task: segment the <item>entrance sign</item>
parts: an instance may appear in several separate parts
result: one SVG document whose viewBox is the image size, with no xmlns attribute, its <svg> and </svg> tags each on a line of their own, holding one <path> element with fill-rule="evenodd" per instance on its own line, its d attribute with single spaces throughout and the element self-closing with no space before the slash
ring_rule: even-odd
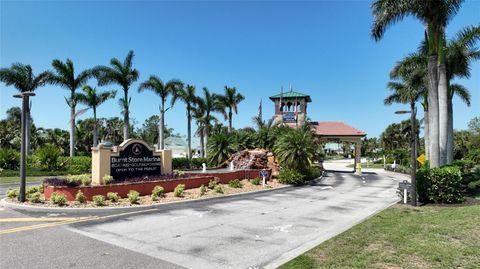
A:
<svg viewBox="0 0 480 269">
<path fill-rule="evenodd" d="M 130 139 L 125 141 L 118 146 L 112 147 L 106 147 L 102 144 L 96 147 L 92 148 L 92 185 L 99 185 L 104 184 L 103 179 L 104 176 L 112 176 L 114 180 L 136 177 L 151 176 L 165 174 L 172 174 L 172 154 L 171 150 L 160 150 L 150 147 L 145 141 L 134 139 Z"/>
<path fill-rule="evenodd" d="M 120 179 L 138 177 L 153 175 L 161 175 L 161 156 L 154 156 L 154 150 L 150 149 L 142 143 L 134 142 L 119 151 L 119 156 L 111 156 L 110 165 L 110 175 L 115 179 Z"/>
</svg>

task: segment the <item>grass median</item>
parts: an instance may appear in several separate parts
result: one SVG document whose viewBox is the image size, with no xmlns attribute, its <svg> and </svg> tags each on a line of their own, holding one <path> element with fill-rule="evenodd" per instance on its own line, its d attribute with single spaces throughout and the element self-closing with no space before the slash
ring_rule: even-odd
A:
<svg viewBox="0 0 480 269">
<path fill-rule="evenodd" d="M 329 268 L 477 268 L 480 263 L 480 206 L 449 207 L 429 206 L 414 208 L 407 206 L 396 205 L 357 225 L 343 233 L 321 244 L 280 267 L 284 269 Z"/>
</svg>

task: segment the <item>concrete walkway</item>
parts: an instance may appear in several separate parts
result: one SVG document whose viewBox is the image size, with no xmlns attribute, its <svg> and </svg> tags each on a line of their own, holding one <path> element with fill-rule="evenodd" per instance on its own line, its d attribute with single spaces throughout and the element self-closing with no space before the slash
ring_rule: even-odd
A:
<svg viewBox="0 0 480 269">
<path fill-rule="evenodd" d="M 370 216 L 384 209 L 399 199 L 395 192 L 399 180 L 403 180 L 402 175 L 379 171 L 365 171 L 363 178 L 347 172 L 327 172 L 322 180 L 318 184 L 256 195 L 248 198 L 234 198 L 223 201 L 201 202 L 185 207 L 173 210 L 161 210 L 130 216 L 119 217 L 101 222 L 81 223 L 70 226 L 70 230 L 83 235 L 180 266 L 190 268 L 274 268 L 337 234 L 346 230 Z M 333 168 L 327 163 L 327 169 Z M 341 168 L 339 164 L 332 164 Z"/>
</svg>

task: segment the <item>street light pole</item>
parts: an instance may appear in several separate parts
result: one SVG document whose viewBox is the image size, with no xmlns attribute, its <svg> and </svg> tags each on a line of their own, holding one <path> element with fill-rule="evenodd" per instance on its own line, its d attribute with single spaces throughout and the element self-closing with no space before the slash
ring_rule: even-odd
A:
<svg viewBox="0 0 480 269">
<path fill-rule="evenodd" d="M 26 113 L 28 109 L 29 103 L 29 97 L 36 94 L 32 92 L 22 92 L 22 93 L 14 95 L 15 98 L 22 98 L 22 103 L 21 126 L 21 143 L 20 166 L 20 187 L 19 198 L 18 198 L 20 202 L 25 202 L 26 198 L 26 147 L 27 149 L 26 140 L 27 132 L 26 134 L 27 120 Z"/>
</svg>

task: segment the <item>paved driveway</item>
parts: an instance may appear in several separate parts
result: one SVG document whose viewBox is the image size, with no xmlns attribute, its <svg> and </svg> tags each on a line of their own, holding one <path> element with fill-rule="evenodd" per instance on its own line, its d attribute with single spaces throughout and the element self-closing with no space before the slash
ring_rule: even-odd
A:
<svg viewBox="0 0 480 269">
<path fill-rule="evenodd" d="M 232 198 L 218 202 L 205 201 L 173 210 L 159 210 L 133 216 L 126 216 L 107 220 L 103 222 L 79 223 L 68 228 L 74 232 L 178 265 L 189 268 L 270 268 L 275 267 L 313 247 L 323 241 L 347 229 L 371 215 L 382 210 L 398 200 L 395 189 L 399 179 L 396 174 L 378 171 L 378 173 L 365 173 L 362 178 L 346 172 L 327 172 L 322 181 L 316 185 L 294 188 L 268 193 L 251 195 L 246 198 Z"/>
</svg>

